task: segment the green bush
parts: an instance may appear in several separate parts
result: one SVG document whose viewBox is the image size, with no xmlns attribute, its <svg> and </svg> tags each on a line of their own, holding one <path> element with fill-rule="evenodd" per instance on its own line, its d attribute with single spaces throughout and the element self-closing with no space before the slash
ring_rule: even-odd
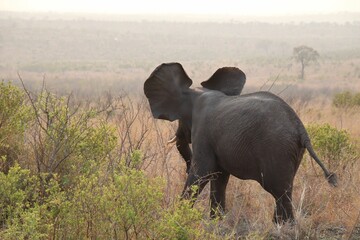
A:
<svg viewBox="0 0 360 240">
<path fill-rule="evenodd" d="M 145 239 L 149 231 L 158 218 L 161 211 L 162 189 L 162 185 L 159 179 L 148 179 L 142 171 L 133 169 L 124 169 L 121 171 L 117 171 L 112 174 L 104 175 L 102 171 L 97 171 L 88 175 L 80 176 L 78 183 L 72 192 L 73 197 L 69 203 L 70 211 L 66 211 L 62 218 L 65 223 L 64 229 L 59 229 L 68 235 L 72 234 L 72 237 L 78 239 L 90 238 L 95 239 L 133 239 L 141 237 Z"/>
<path fill-rule="evenodd" d="M 355 95 L 354 93 L 353 100 L 354 105 L 359 106 L 360 106 L 360 93 L 356 93 Z"/>
<path fill-rule="evenodd" d="M 22 151 L 22 160 L 15 158 L 12 165 L 8 166 L 8 171 L 0 171 L 0 239 L 205 239 L 215 237 L 205 231 L 206 221 L 204 221 L 202 211 L 196 208 L 192 208 L 190 202 L 175 200 L 170 204 L 164 203 L 164 180 L 160 178 L 150 178 L 140 169 L 144 158 L 140 150 L 135 148 L 125 159 L 118 158 L 116 128 L 109 124 L 101 114 L 102 110 L 93 105 L 75 104 L 69 96 L 63 97 L 51 93 L 44 88 L 37 95 L 2 82 L 0 100 L 0 127 L 1 147 L 20 146 L 15 144 L 28 144 Z M 6 154 L 0 154 L 0 161 L 6 163 L 10 156 Z M 26 102 L 25 95 L 29 96 Z"/>
<path fill-rule="evenodd" d="M 10 169 L 9 174 L 0 173 L 0 215 L 1 219 L 0 239 L 134 239 L 205 239 L 209 239 L 214 236 L 205 232 L 204 228 L 205 222 L 201 211 L 191 207 L 188 201 L 176 201 L 171 206 L 166 206 L 163 201 L 164 193 L 164 181 L 160 178 L 148 178 L 143 171 L 123 165 L 113 172 L 106 172 L 106 165 L 92 161 L 91 166 L 92 170 L 77 177 L 77 182 L 73 188 L 62 189 L 56 174 L 45 186 L 46 192 L 45 196 L 41 194 L 43 181 L 37 175 L 31 175 L 30 171 L 23 169 L 17 165 Z"/>
<path fill-rule="evenodd" d="M 106 122 L 105 118 L 101 114 L 103 109 L 95 106 L 86 106 L 82 107 L 82 103 L 77 103 L 72 99 L 72 95 L 64 96 L 59 96 L 49 92 L 45 87 L 37 94 L 32 94 L 28 93 L 30 105 L 33 113 L 32 126 L 27 131 L 28 135 L 27 139 L 30 147 L 28 156 L 29 165 L 39 173 L 45 173 L 58 174 L 62 180 L 62 184 L 68 185 L 73 181 L 73 177 L 84 172 L 88 171 L 90 161 L 102 162 L 113 151 L 117 144 L 116 129 Z"/>
<path fill-rule="evenodd" d="M 94 165 L 93 167 L 99 170 L 87 175 L 80 176 L 78 183 L 72 193 L 72 198 L 66 205 L 65 211 L 59 213 L 58 217 L 64 226 L 58 228 L 57 233 L 62 237 L 80 239 L 88 238 L 97 239 L 200 239 L 204 233 L 204 228 L 201 228 L 203 221 L 202 214 L 197 208 L 192 208 L 188 202 L 177 202 L 170 206 L 165 206 L 163 202 L 164 194 L 164 181 L 160 178 L 148 178 L 143 171 L 123 165 L 117 170 L 111 174 L 104 174 L 103 167 Z"/>
<path fill-rule="evenodd" d="M 0 221 L 3 231 L 0 231 L 0 239 L 42 239 L 46 236 L 50 229 L 51 225 L 48 221 L 48 211 L 45 204 L 41 204 L 39 181 L 37 177 L 32 175 L 29 170 L 23 169 L 18 165 L 13 166 L 6 175 L 0 171 Z"/>
<path fill-rule="evenodd" d="M 353 94 L 348 91 L 347 91 L 336 94 L 333 98 L 333 104 L 335 107 L 342 108 L 347 108 L 356 106 L 360 106 L 360 93 Z"/>
<path fill-rule="evenodd" d="M 30 110 L 29 106 L 25 104 L 25 97 L 23 91 L 10 83 L 5 83 L 3 80 L 0 84 L 0 171 L 7 172 L 11 166 L 13 166 L 19 155 L 20 151 L 23 147 L 23 142 L 24 134 L 27 124 L 30 119 Z"/>
<path fill-rule="evenodd" d="M 356 158 L 356 152 L 355 147 L 351 140 L 350 135 L 346 130 L 340 130 L 327 124 L 312 124 L 307 126 L 307 130 L 311 140 L 313 146 L 320 158 L 327 160 L 330 168 L 339 166 L 341 164 L 345 164 L 352 161 Z"/>
<path fill-rule="evenodd" d="M 26 127 L 26 122 L 29 118 L 29 107 L 25 104 L 25 96 L 22 90 L 15 86 L 10 83 L 5 83 L 3 80 L 0 84 L 0 143 L 4 144 L 9 136 L 14 133 L 23 132 Z"/>
<path fill-rule="evenodd" d="M 160 222 L 156 230 L 158 231 L 157 238 L 162 239 L 179 239 L 183 240 L 190 239 L 210 239 L 212 235 L 206 233 L 203 227 L 204 222 L 202 221 L 203 217 L 202 213 L 196 208 L 191 208 L 191 204 L 189 201 L 175 202 L 174 206 L 164 213 L 163 217 Z"/>
</svg>

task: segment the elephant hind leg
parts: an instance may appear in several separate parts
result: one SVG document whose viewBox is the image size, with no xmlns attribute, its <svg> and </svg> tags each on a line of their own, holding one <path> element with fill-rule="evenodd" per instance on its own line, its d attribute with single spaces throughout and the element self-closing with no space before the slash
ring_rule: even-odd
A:
<svg viewBox="0 0 360 240">
<path fill-rule="evenodd" d="M 274 213 L 273 220 L 276 224 L 282 224 L 286 222 L 293 222 L 294 218 L 292 200 L 292 190 L 293 178 L 288 179 L 274 178 L 270 181 L 265 181 L 265 185 L 263 185 L 264 189 L 270 193 L 274 197 L 276 205 Z"/>
<path fill-rule="evenodd" d="M 223 171 L 218 174 L 217 175 L 214 180 L 211 181 L 210 186 L 211 184 L 210 191 L 210 195 L 211 207 L 210 218 L 214 218 L 220 215 L 225 212 L 225 204 L 226 188 L 229 178 L 229 173 Z"/>
<path fill-rule="evenodd" d="M 294 216 L 292 203 L 291 198 L 291 192 L 287 191 L 280 195 L 282 196 L 274 195 L 273 195 L 275 199 L 276 203 L 276 205 L 274 213 L 273 221 L 278 224 L 282 224 L 286 222 L 293 222 L 294 220 Z"/>
<path fill-rule="evenodd" d="M 292 197 L 293 183 L 295 175 L 297 168 L 297 166 L 293 164 L 293 161 L 288 161 L 286 162 L 282 161 L 274 162 L 279 164 L 273 165 L 274 169 L 276 166 L 276 171 L 268 171 L 263 173 L 263 177 L 261 182 L 264 189 L 268 192 L 274 197 L 276 205 L 273 220 L 277 224 L 282 224 L 286 222 L 294 223 L 294 218 L 292 201 Z M 283 159 L 291 159 L 290 157 Z"/>
<path fill-rule="evenodd" d="M 293 222 L 294 220 L 293 208 L 292 203 L 292 189 L 288 189 L 286 190 L 273 193 L 272 194 L 275 199 L 276 203 L 275 211 L 274 212 L 273 221 L 277 224 L 282 224 L 286 222 Z"/>
</svg>

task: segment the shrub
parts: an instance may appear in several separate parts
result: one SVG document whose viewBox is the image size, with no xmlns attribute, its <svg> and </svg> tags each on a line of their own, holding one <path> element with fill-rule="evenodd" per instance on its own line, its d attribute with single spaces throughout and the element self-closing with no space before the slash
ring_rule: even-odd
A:
<svg viewBox="0 0 360 240">
<path fill-rule="evenodd" d="M 0 172 L 0 220 L 1 226 L 5 229 L 0 234 L 0 239 L 41 239 L 45 237 L 52 224 L 47 221 L 48 217 L 46 215 L 48 214 L 46 205 L 41 204 L 39 192 L 39 182 L 37 177 L 31 175 L 29 170 L 23 169 L 17 164 L 13 167 L 9 169 L 8 175 Z"/>
<path fill-rule="evenodd" d="M 333 104 L 335 107 L 342 108 L 347 108 L 356 106 L 360 106 L 360 93 L 353 94 L 348 91 L 347 91 L 336 94 L 333 98 Z"/>
<path fill-rule="evenodd" d="M 203 217 L 202 213 L 196 208 L 191 208 L 191 203 L 188 201 L 183 201 L 181 202 L 175 202 L 173 207 L 164 212 L 163 216 L 156 230 L 158 231 L 157 238 L 162 239 L 179 239 L 183 240 L 188 239 L 210 239 L 212 235 L 205 232 L 203 224 L 204 224 Z"/>
<path fill-rule="evenodd" d="M 19 88 L 15 86 L 10 83 L 5 83 L 3 80 L 0 84 L 0 171 L 8 172 L 9 168 L 14 164 L 18 157 L 20 149 L 22 148 L 23 144 L 24 133 L 28 122 L 30 118 L 30 111 L 29 107 L 25 103 L 25 97 L 23 92 Z"/>
<path fill-rule="evenodd" d="M 164 191 L 164 181 L 160 178 L 148 178 L 143 171 L 123 165 L 111 174 L 104 175 L 104 170 L 101 166 L 92 166 L 98 170 L 88 175 L 79 176 L 79 181 L 72 193 L 73 197 L 69 204 L 71 210 L 64 211 L 61 220 L 64 224 L 63 228 L 59 228 L 58 232 L 63 236 L 80 239 L 88 238 L 99 239 L 199 239 L 205 232 L 202 226 L 203 222 L 201 211 L 195 208 L 192 208 L 188 202 L 176 202 L 170 206 L 163 205 Z"/>
<path fill-rule="evenodd" d="M 162 185 L 159 179 L 148 179 L 143 172 L 139 170 L 125 168 L 120 171 L 116 171 L 111 174 L 104 174 L 103 168 L 93 165 L 98 171 L 85 175 L 80 176 L 78 183 L 72 192 L 73 196 L 70 203 L 71 211 L 67 211 L 62 217 L 63 221 L 67 222 L 61 232 L 78 239 L 90 238 L 95 239 L 133 239 L 140 238 L 145 239 L 149 231 L 158 218 L 161 211 L 162 189 Z"/>
<path fill-rule="evenodd" d="M 192 207 L 189 202 L 176 200 L 170 205 L 164 204 L 164 180 L 160 178 L 149 178 L 141 168 L 145 158 L 139 149 L 139 144 L 130 144 L 131 148 L 125 150 L 130 154 L 118 156 L 115 149 L 118 142 L 115 128 L 107 122 L 107 118 L 102 118 L 102 110 L 93 105 L 85 105 L 75 104 L 70 95 L 64 98 L 51 93 L 44 86 L 40 93 L 32 94 L 24 87 L 29 102 L 24 101 L 24 92 L 10 85 L 1 84 L 0 86 L 9 90 L 1 93 L 0 105 L 5 107 L 1 109 L 2 119 L 12 119 L 0 125 L 0 136 L 8 142 L 9 136 L 18 135 L 13 144 L 27 143 L 27 150 L 22 152 L 26 162 L 9 166 L 7 174 L 0 171 L 0 239 L 173 239 L 209 239 L 213 236 L 205 231 L 206 221 L 203 220 L 202 211 Z M 0 159 L 5 163 L 8 159 L 8 155 L 1 155 Z M 122 149 L 128 146 L 120 144 Z M 132 124 L 124 125 L 129 128 Z"/>
<path fill-rule="evenodd" d="M 360 93 L 356 93 L 355 95 L 354 93 L 353 100 L 354 105 L 359 106 L 360 106 Z"/>
<path fill-rule="evenodd" d="M 185 201 L 177 201 L 169 207 L 163 204 L 164 183 L 161 178 L 148 178 L 143 171 L 123 165 L 113 172 L 106 172 L 106 164 L 92 161 L 89 167 L 89 171 L 78 176 L 73 188 L 62 189 L 57 176 L 53 176 L 45 186 L 46 194 L 41 196 L 42 186 L 42 179 L 17 165 L 11 168 L 8 174 L 0 173 L 0 183 L 2 187 L 0 191 L 0 239 L 43 239 L 47 238 L 56 239 L 209 239 L 214 236 L 205 232 L 204 228 L 206 221 L 203 220 L 202 212 L 196 208 L 192 208 L 190 203 Z"/>
<path fill-rule="evenodd" d="M 102 107 L 85 105 L 84 102 L 80 103 L 76 103 L 71 94 L 66 96 L 59 96 L 50 92 L 44 86 L 38 94 L 31 94 L 25 87 L 24 90 L 28 96 L 33 115 L 31 128 L 27 130 L 28 136 L 27 140 L 30 147 L 28 157 L 29 165 L 39 173 L 43 173 L 58 174 L 66 184 L 72 181 L 72 176 L 76 176 L 81 171 L 87 171 L 89 162 L 94 161 L 98 162 L 104 160 L 116 146 L 117 140 L 115 133 L 115 128 L 109 125 L 101 113 L 105 111 Z"/>
<path fill-rule="evenodd" d="M 355 148 L 351 140 L 350 135 L 346 130 L 340 130 L 327 124 L 312 124 L 307 126 L 307 130 L 311 140 L 313 146 L 315 150 L 318 154 L 320 158 L 326 159 L 330 168 L 339 166 L 341 163 L 345 164 L 352 161 L 356 158 L 356 153 Z"/>
</svg>

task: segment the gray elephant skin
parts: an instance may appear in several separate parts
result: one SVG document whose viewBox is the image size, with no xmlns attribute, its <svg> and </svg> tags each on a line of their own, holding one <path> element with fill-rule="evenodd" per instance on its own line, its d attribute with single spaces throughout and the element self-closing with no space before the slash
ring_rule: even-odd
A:
<svg viewBox="0 0 360 240">
<path fill-rule="evenodd" d="M 204 87 L 200 90 L 190 88 L 192 82 L 180 63 L 164 63 L 157 67 L 151 74 L 144 84 L 144 93 L 148 99 L 153 116 L 157 119 L 162 119 L 170 121 L 179 120 L 179 127 L 176 133 L 176 141 L 177 147 L 187 164 L 188 175 L 182 195 L 183 198 L 194 200 L 210 180 L 210 187 L 211 217 L 225 210 L 225 193 L 230 174 L 240 179 L 251 179 L 256 181 L 268 192 L 274 197 L 276 204 L 273 220 L 277 223 L 282 223 L 294 220 L 292 205 L 292 194 L 294 178 L 306 148 L 314 160 L 320 165 L 329 183 L 333 186 L 337 186 L 337 178 L 335 174 L 328 171 L 321 162 L 314 151 L 304 125 L 291 107 L 279 97 L 269 92 L 258 92 L 240 95 L 246 79 L 245 75 L 240 69 L 232 67 L 219 68 L 207 81 L 200 83 Z M 192 142 L 192 151 L 188 145 Z M 197 186 L 195 192 L 193 186 Z"/>
</svg>

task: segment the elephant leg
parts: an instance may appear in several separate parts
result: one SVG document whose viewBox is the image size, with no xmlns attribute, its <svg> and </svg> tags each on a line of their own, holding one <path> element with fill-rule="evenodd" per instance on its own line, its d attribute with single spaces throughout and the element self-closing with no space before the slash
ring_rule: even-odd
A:
<svg viewBox="0 0 360 240">
<path fill-rule="evenodd" d="M 209 183 L 211 184 L 210 189 L 211 187 L 210 194 L 211 208 L 210 217 L 213 218 L 223 214 L 225 211 L 225 196 L 226 188 L 229 178 L 230 174 L 226 172 L 222 172 L 218 174 L 216 179 L 213 180 Z"/>
<path fill-rule="evenodd" d="M 282 224 L 286 222 L 294 223 L 294 218 L 292 200 L 293 181 L 294 179 L 297 167 L 291 161 L 287 161 L 277 165 L 277 169 L 273 171 L 265 171 L 261 172 L 262 179 L 259 182 L 267 192 L 269 192 L 274 197 L 276 205 L 274 213 L 273 220 L 276 224 Z M 284 158 L 289 159 L 290 158 Z"/>
<path fill-rule="evenodd" d="M 194 153 L 189 173 L 186 182 L 182 195 L 182 198 L 186 199 L 190 199 L 193 201 L 195 201 L 197 197 L 201 192 L 207 183 L 211 180 L 215 179 L 216 175 L 215 171 L 216 167 L 215 161 L 216 159 L 214 153 L 210 152 L 209 148 L 202 146 L 197 148 L 195 144 L 194 149 Z"/>
<path fill-rule="evenodd" d="M 187 178 L 185 186 L 181 196 L 182 199 L 187 199 L 192 201 L 192 203 L 193 205 L 195 201 L 198 196 L 206 185 L 210 179 L 208 176 L 201 176 L 197 175 L 192 172 L 190 172 Z"/>
<path fill-rule="evenodd" d="M 294 218 L 292 202 L 292 188 L 272 192 L 273 197 L 275 198 L 276 204 L 275 210 L 274 212 L 273 221 L 277 224 L 282 224 L 286 222 L 294 222 Z"/>
</svg>

